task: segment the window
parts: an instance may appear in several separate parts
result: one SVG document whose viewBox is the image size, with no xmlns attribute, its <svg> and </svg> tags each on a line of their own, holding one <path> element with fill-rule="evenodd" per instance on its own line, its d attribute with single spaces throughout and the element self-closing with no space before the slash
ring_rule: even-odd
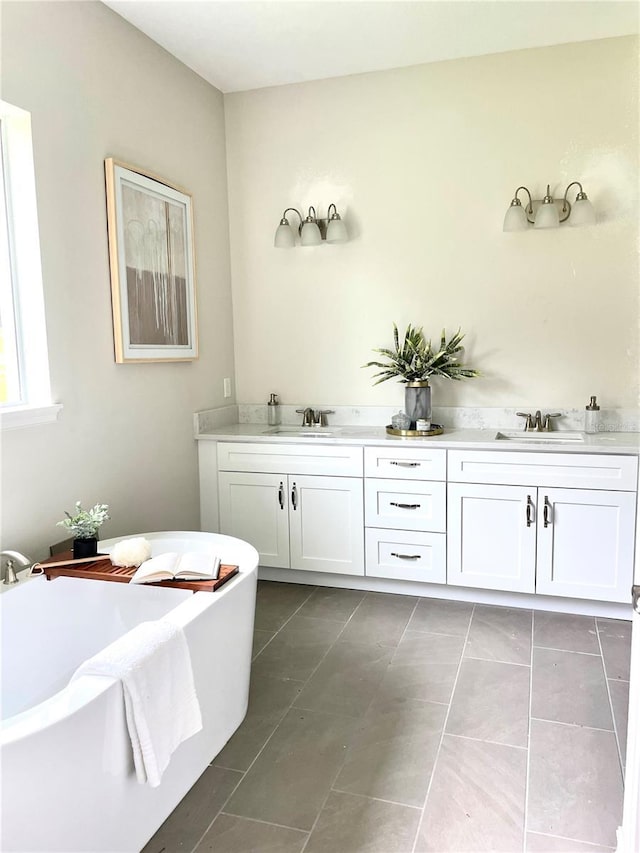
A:
<svg viewBox="0 0 640 853">
<path fill-rule="evenodd" d="M 0 100 L 0 414 L 3 428 L 47 422 L 57 418 L 61 406 L 52 404 L 51 397 L 37 217 L 30 114 Z"/>
</svg>

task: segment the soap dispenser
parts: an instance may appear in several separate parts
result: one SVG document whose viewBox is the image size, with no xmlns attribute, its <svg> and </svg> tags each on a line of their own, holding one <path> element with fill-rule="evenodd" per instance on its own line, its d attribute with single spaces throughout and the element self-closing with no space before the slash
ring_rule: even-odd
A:
<svg viewBox="0 0 640 853">
<path fill-rule="evenodd" d="M 598 432 L 599 422 L 599 415 L 600 407 L 596 401 L 596 396 L 591 396 L 589 405 L 586 406 L 585 413 L 585 432 L 588 434 L 594 434 Z"/>
<path fill-rule="evenodd" d="M 281 422 L 281 417 L 280 406 L 277 394 L 271 392 L 267 407 L 267 418 L 269 426 L 278 426 Z"/>
</svg>

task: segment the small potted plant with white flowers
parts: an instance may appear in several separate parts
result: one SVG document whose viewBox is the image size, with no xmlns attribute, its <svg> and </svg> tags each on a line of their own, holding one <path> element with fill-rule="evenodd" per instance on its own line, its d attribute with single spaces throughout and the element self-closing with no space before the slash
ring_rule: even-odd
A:
<svg viewBox="0 0 640 853">
<path fill-rule="evenodd" d="M 98 539 L 96 534 L 103 523 L 110 518 L 108 511 L 109 507 L 105 504 L 97 504 L 89 510 L 83 510 L 80 501 L 76 501 L 75 511 L 73 515 L 65 511 L 66 518 L 56 524 L 63 527 L 74 536 L 73 549 L 73 558 L 78 559 L 96 556 Z"/>
</svg>

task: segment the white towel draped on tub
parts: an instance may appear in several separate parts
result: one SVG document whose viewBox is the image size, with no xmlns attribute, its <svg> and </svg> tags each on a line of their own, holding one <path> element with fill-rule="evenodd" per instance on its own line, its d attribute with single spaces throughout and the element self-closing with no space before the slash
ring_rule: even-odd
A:
<svg viewBox="0 0 640 853">
<path fill-rule="evenodd" d="M 83 663 L 72 676 L 73 681 L 85 675 L 102 676 L 118 679 L 122 681 L 127 724 L 133 750 L 134 762 L 138 781 L 154 787 L 158 786 L 173 752 L 185 740 L 202 729 L 202 721 L 199 704 L 195 689 L 189 649 L 183 630 L 166 619 L 142 623 Z"/>
</svg>

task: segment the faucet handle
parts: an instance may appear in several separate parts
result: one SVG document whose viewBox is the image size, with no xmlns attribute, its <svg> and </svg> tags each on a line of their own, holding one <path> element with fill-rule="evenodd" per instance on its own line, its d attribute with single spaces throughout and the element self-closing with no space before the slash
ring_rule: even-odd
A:
<svg viewBox="0 0 640 853">
<path fill-rule="evenodd" d="M 562 417 L 562 413 L 557 412 L 555 413 L 550 413 L 546 414 L 544 418 L 543 431 L 551 431 L 551 424 L 550 419 L 553 418 Z"/>
<path fill-rule="evenodd" d="M 525 431 L 532 430 L 534 429 L 533 423 L 533 419 L 531 413 L 516 412 L 516 416 L 526 418 L 524 428 Z"/>
<path fill-rule="evenodd" d="M 315 424 L 325 428 L 328 425 L 326 416 L 329 414 L 335 414 L 334 410 L 319 410 L 315 412 Z"/>
</svg>

